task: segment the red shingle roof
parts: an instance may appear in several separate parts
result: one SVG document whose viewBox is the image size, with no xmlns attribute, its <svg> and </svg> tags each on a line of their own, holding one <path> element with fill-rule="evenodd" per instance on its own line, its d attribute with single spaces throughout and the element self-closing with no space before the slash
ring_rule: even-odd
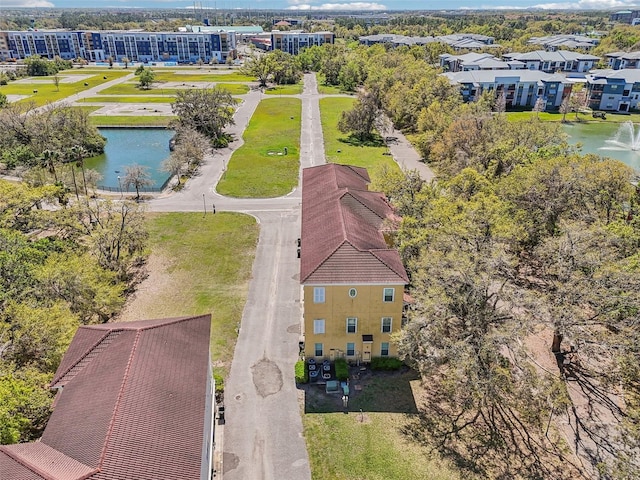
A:
<svg viewBox="0 0 640 480">
<path fill-rule="evenodd" d="M 0 447 L 0 468 L 3 480 L 49 479 L 53 480 L 90 479 L 119 480 L 200 479 L 210 358 L 209 353 L 210 315 L 86 326 L 80 328 L 61 363 L 52 384 L 63 388 L 40 442 L 31 444 Z"/>
<path fill-rule="evenodd" d="M 395 219 L 391 208 L 381 193 L 368 191 L 369 176 L 364 168 L 335 164 L 327 164 L 303 169 L 302 192 L 302 219 L 300 280 L 302 284 L 309 283 L 325 284 L 330 283 L 389 283 L 404 284 L 409 282 L 397 250 L 387 248 L 382 231 L 384 219 Z"/>
</svg>

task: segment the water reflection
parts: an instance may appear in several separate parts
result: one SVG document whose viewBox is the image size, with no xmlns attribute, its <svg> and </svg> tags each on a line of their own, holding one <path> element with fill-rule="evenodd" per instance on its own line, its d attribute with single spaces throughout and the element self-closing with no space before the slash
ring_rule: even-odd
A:
<svg viewBox="0 0 640 480">
<path fill-rule="evenodd" d="M 162 161 L 170 155 L 169 142 L 174 132 L 167 129 L 135 128 L 99 128 L 100 133 L 107 139 L 105 154 L 85 160 L 85 167 L 97 170 L 103 177 L 99 184 L 116 189 L 120 188 L 118 177 L 124 178 L 126 166 L 136 164 L 148 167 L 148 172 L 156 188 L 161 187 L 168 177 L 167 173 L 160 170 Z"/>
</svg>

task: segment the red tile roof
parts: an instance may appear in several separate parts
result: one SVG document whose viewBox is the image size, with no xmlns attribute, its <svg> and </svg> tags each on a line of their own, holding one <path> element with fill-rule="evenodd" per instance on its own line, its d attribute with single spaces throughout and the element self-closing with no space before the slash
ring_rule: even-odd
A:
<svg viewBox="0 0 640 480">
<path fill-rule="evenodd" d="M 200 479 L 201 470 L 209 364 L 210 315 L 86 326 L 80 328 L 54 376 L 53 387 L 63 387 L 40 442 L 0 447 L 0 468 L 2 480 L 48 479 L 53 480 L 90 479 L 119 480 Z"/>
<path fill-rule="evenodd" d="M 383 284 L 408 284 L 408 278 L 397 251 L 387 247 L 382 232 L 384 220 L 396 220 L 391 208 L 381 193 L 368 191 L 369 176 L 364 168 L 335 164 L 328 164 L 304 169 L 302 184 L 302 220 L 300 280 L 302 284 L 356 283 Z"/>
</svg>

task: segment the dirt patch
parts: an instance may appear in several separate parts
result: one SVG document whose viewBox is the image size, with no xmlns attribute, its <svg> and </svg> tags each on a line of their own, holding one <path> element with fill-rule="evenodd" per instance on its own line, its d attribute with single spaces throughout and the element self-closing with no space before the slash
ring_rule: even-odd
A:
<svg viewBox="0 0 640 480">
<path fill-rule="evenodd" d="M 114 321 L 121 322 L 126 322 L 150 318 L 156 318 L 156 316 L 161 316 L 162 312 L 158 312 L 158 298 L 171 298 L 175 285 L 179 283 L 174 275 L 168 272 L 173 263 L 169 259 L 157 254 L 151 254 L 148 259 L 145 269 L 145 278 L 138 285 L 135 291 L 127 300 L 124 307 L 118 316 Z"/>
</svg>

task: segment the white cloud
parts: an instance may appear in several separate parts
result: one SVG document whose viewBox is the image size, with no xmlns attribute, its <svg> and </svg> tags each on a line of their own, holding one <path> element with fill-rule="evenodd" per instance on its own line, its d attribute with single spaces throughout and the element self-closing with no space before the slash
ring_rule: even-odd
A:
<svg viewBox="0 0 640 480">
<path fill-rule="evenodd" d="M 603 10 L 615 8 L 622 8 L 634 5 L 635 0 L 580 0 L 577 2 L 547 3 L 533 6 L 533 8 L 548 9 L 570 9 L 599 10 Z"/>
<path fill-rule="evenodd" d="M 387 10 L 387 6 L 376 3 L 364 2 L 342 3 L 330 3 L 318 5 L 314 5 L 298 3 L 297 0 L 293 0 L 294 5 L 287 8 L 289 10 L 293 10 L 308 11 L 306 10 L 321 11 L 380 11 Z"/>
<path fill-rule="evenodd" d="M 46 0 L 6 0 L 9 2 L 3 5 L 4 8 L 11 7 L 24 7 L 28 8 L 41 7 L 52 7 L 56 6 L 51 2 Z"/>
<path fill-rule="evenodd" d="M 634 6 L 637 3 L 636 0 L 579 0 L 575 2 L 567 2 L 545 3 L 527 6 L 497 5 L 486 5 L 479 7 L 472 7 L 474 9 L 501 10 L 524 10 L 528 9 L 555 10 L 602 10 L 626 8 Z M 464 7 L 460 10 L 468 10 L 472 9 L 471 7 Z"/>
</svg>

